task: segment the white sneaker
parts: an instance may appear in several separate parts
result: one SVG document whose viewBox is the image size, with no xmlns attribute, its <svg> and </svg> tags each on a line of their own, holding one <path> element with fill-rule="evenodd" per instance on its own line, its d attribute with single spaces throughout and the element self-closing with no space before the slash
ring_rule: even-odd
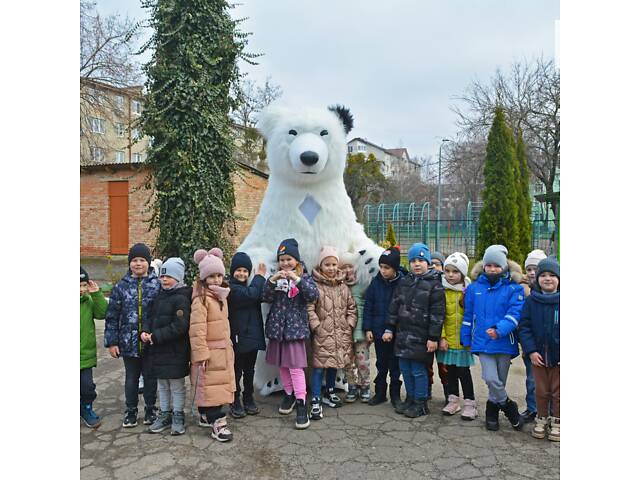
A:
<svg viewBox="0 0 640 480">
<path fill-rule="evenodd" d="M 547 427 L 549 419 L 546 417 L 542 417 L 536 416 L 535 421 L 534 427 L 531 432 L 531 435 L 535 438 L 544 439 L 547 434 Z"/>
<path fill-rule="evenodd" d="M 549 420 L 549 427 L 548 440 L 556 442 L 560 442 L 560 418 L 556 417 L 551 417 L 550 415 Z"/>
</svg>

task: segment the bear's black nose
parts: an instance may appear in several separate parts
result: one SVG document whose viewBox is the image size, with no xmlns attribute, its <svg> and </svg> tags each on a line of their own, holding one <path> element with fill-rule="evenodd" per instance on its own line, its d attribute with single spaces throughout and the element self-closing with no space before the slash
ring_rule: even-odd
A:
<svg viewBox="0 0 640 480">
<path fill-rule="evenodd" d="M 300 159 L 302 163 L 308 166 L 309 166 L 313 165 L 317 163 L 319 159 L 319 157 L 317 153 L 312 151 L 305 151 L 300 155 Z"/>
</svg>

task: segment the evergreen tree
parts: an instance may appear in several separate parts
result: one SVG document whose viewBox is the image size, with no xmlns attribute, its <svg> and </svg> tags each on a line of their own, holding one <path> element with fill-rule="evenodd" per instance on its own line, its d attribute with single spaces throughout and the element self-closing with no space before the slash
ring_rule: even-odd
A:
<svg viewBox="0 0 640 480">
<path fill-rule="evenodd" d="M 250 61 L 255 55 L 243 53 L 247 35 L 238 31 L 238 21 L 231 19 L 227 0 L 145 0 L 142 5 L 149 10 L 154 34 L 143 49 L 153 48 L 153 56 L 145 66 L 147 98 L 142 118 L 143 132 L 154 139 L 146 160 L 152 169 L 146 187 L 155 189 L 152 207 L 151 227 L 160 229 L 155 252 L 160 256 L 181 256 L 187 267 L 187 280 L 196 269 L 192 259 L 195 249 L 219 246 L 229 254 L 230 238 L 235 232 L 233 173 L 237 170 L 231 154 L 233 147 L 229 114 L 233 106 L 229 91 L 239 81 L 238 58 Z"/>
<path fill-rule="evenodd" d="M 389 242 L 389 248 L 394 246 L 397 245 L 397 242 L 395 234 L 392 223 L 388 223 L 388 226 L 385 241 Z"/>
<path fill-rule="evenodd" d="M 482 258 L 486 248 L 493 244 L 503 244 L 509 251 L 509 258 L 519 258 L 520 254 L 517 195 L 516 186 L 520 184 L 516 182 L 515 161 L 515 148 L 512 131 L 506 124 L 503 110 L 499 106 L 495 111 L 495 117 L 488 138 L 484 171 L 483 205 L 479 217 L 477 251 L 478 258 Z"/>
<path fill-rule="evenodd" d="M 516 145 L 516 162 L 518 169 L 519 178 L 517 179 L 519 183 L 518 196 L 518 215 L 519 237 L 520 245 L 519 252 L 521 258 L 517 259 L 519 263 L 523 262 L 531 248 L 531 237 L 532 233 L 531 214 L 532 205 L 531 204 L 531 199 L 529 195 L 529 180 L 530 176 L 528 166 L 526 150 L 526 146 L 523 140 L 521 131 L 519 132 Z"/>
</svg>

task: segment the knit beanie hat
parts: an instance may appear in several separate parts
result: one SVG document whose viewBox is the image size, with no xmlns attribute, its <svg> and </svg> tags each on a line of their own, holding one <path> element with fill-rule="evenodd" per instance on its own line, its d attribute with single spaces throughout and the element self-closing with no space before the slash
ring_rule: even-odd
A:
<svg viewBox="0 0 640 480">
<path fill-rule="evenodd" d="M 84 268 L 80 266 L 80 282 L 88 282 L 89 280 L 89 276 L 85 269 Z"/>
<path fill-rule="evenodd" d="M 538 279 L 541 274 L 545 272 L 549 272 L 560 278 L 560 265 L 555 259 L 551 258 L 547 258 L 540 261 L 538 265 L 538 268 L 536 272 L 536 283 L 538 283 Z"/>
<path fill-rule="evenodd" d="M 318 264 L 321 264 L 324 259 L 330 257 L 334 257 L 339 263 L 339 258 L 337 249 L 335 247 L 331 246 L 323 246 L 320 251 L 320 253 L 318 259 Z"/>
<path fill-rule="evenodd" d="M 529 266 L 538 266 L 539 262 L 547 257 L 543 250 L 539 249 L 535 249 L 529 253 L 524 263 L 525 269 Z"/>
<path fill-rule="evenodd" d="M 378 262 L 380 265 L 384 264 L 389 266 L 398 272 L 400 265 L 400 252 L 399 248 L 394 246 L 382 252 Z"/>
<path fill-rule="evenodd" d="M 506 270 L 508 265 L 507 262 L 507 257 L 508 251 L 506 247 L 498 244 L 489 246 L 485 251 L 483 258 L 483 267 L 489 263 L 499 265 L 503 270 Z"/>
<path fill-rule="evenodd" d="M 130 264 L 132 260 L 139 257 L 145 259 L 150 266 L 151 264 L 151 252 L 148 246 L 143 243 L 137 243 L 130 248 L 128 255 L 128 261 Z"/>
<path fill-rule="evenodd" d="M 173 278 L 179 282 L 183 282 L 184 278 L 185 270 L 185 265 L 182 259 L 177 257 L 171 257 L 166 260 L 161 266 L 159 276 L 167 275 Z"/>
<path fill-rule="evenodd" d="M 208 251 L 199 248 L 194 254 L 194 261 L 198 264 L 199 272 L 199 278 L 203 281 L 209 276 L 216 273 L 223 275 L 225 274 L 225 268 L 222 260 L 223 258 L 223 251 L 216 247 Z"/>
<path fill-rule="evenodd" d="M 431 260 L 436 259 L 440 260 L 440 262 L 444 267 L 445 258 L 443 254 L 437 251 L 433 251 L 435 252 L 431 252 Z"/>
<path fill-rule="evenodd" d="M 238 268 L 246 268 L 250 274 L 252 270 L 252 262 L 250 258 L 246 253 L 242 252 L 236 252 L 232 258 L 230 268 L 230 273 L 232 277 L 234 273 Z"/>
<path fill-rule="evenodd" d="M 352 265 L 354 268 L 357 267 L 358 262 L 360 257 L 360 254 L 356 252 L 342 252 L 339 257 L 340 263 L 340 265 Z"/>
<path fill-rule="evenodd" d="M 423 243 L 414 243 L 408 252 L 408 258 L 409 262 L 415 259 L 420 258 L 426 260 L 431 265 L 431 254 L 428 246 Z"/>
<path fill-rule="evenodd" d="M 455 252 L 449 256 L 443 263 L 443 267 L 450 265 L 454 267 L 462 273 L 463 277 L 467 276 L 469 264 L 469 259 L 464 253 L 460 252 Z"/>
<path fill-rule="evenodd" d="M 277 254 L 277 258 L 283 255 L 289 255 L 296 259 L 300 263 L 300 256 L 298 248 L 298 242 L 294 238 L 290 238 L 282 241 L 278 248 Z"/>
</svg>

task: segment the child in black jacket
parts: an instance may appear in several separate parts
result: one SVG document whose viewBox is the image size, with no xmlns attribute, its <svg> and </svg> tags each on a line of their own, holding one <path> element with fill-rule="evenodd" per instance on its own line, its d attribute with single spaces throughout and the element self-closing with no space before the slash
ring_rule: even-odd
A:
<svg viewBox="0 0 640 480">
<path fill-rule="evenodd" d="M 153 424 L 147 430 L 151 433 L 159 433 L 171 427 L 171 435 L 180 435 L 185 433 L 185 420 L 184 409 L 186 393 L 184 377 L 189 374 L 190 347 L 189 336 L 189 325 L 192 289 L 183 283 L 185 269 L 184 262 L 179 258 L 169 258 L 160 266 L 160 275 L 161 289 L 154 303 L 151 315 L 146 318 L 140 340 L 149 344 L 149 360 L 151 371 L 157 379 L 160 404 L 160 413 Z"/>
<path fill-rule="evenodd" d="M 258 351 L 266 348 L 263 319 L 261 311 L 261 299 L 263 287 L 265 283 L 266 267 L 263 263 L 259 264 L 256 274 L 249 285 L 248 280 L 253 266 L 251 260 L 245 252 L 237 252 L 232 258 L 230 270 L 230 294 L 228 299 L 230 328 L 235 357 L 234 363 L 236 386 L 234 401 L 231 408 L 231 415 L 235 418 L 243 418 L 246 414 L 253 415 L 259 414 L 259 410 L 253 397 L 254 389 L 253 384 L 256 360 Z M 240 383 L 241 377 L 243 381 L 242 403 L 240 397 L 241 388 Z"/>
</svg>

